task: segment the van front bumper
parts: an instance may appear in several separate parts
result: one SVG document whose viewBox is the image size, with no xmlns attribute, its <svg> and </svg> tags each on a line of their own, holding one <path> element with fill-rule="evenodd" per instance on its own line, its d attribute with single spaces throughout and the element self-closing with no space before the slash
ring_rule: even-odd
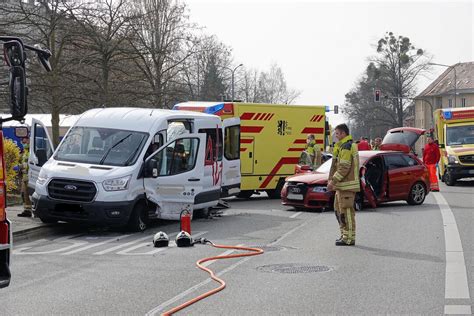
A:
<svg viewBox="0 0 474 316">
<path fill-rule="evenodd" d="M 80 223 L 115 226 L 123 226 L 127 224 L 136 201 L 128 201 L 108 202 L 96 201 L 89 203 L 82 203 L 78 202 L 54 200 L 46 196 L 42 196 L 34 193 L 32 198 L 33 202 L 33 208 L 35 215 L 43 219 Z"/>
<path fill-rule="evenodd" d="M 451 175 L 453 178 L 458 179 L 472 177 L 474 177 L 474 166 L 469 166 L 457 164 L 448 164 L 447 166 L 447 170 Z"/>
</svg>

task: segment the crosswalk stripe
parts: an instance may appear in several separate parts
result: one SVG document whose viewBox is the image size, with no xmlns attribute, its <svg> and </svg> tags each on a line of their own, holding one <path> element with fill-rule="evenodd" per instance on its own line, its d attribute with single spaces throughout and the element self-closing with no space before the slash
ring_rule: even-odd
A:
<svg viewBox="0 0 474 316">
<path fill-rule="evenodd" d="M 102 242 L 96 243 L 91 244 L 74 250 L 61 254 L 63 255 L 69 255 L 77 253 L 88 249 L 106 244 L 116 241 L 119 241 L 120 239 L 128 237 L 130 235 L 123 235 L 118 238 L 114 237 L 108 240 Z"/>
<path fill-rule="evenodd" d="M 152 240 L 153 236 L 154 235 L 148 235 L 150 236 L 143 237 L 129 242 L 112 247 L 92 254 L 95 255 L 102 255 L 107 253 L 112 252 L 118 249 L 123 248 L 141 241 L 146 240 Z"/>
</svg>

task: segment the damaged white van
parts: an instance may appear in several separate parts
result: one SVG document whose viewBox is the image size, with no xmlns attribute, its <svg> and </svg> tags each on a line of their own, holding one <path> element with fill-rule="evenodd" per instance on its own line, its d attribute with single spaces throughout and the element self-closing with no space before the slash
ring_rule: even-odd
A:
<svg viewBox="0 0 474 316">
<path fill-rule="evenodd" d="M 155 218 L 178 220 L 183 209 L 194 210 L 215 206 L 221 194 L 222 177 L 234 163 L 232 158 L 239 156 L 240 144 L 227 144 L 235 153 L 224 155 L 224 131 L 231 129 L 240 129 L 240 120 L 221 121 L 220 117 L 207 114 L 157 109 L 127 108 L 105 108 L 90 110 L 81 115 L 62 140 L 57 149 L 53 151 L 53 146 L 47 131 L 39 121 L 34 121 L 31 128 L 29 170 L 30 185 L 35 188 L 32 198 L 36 215 L 44 222 L 68 221 L 115 226 L 128 226 L 130 230 L 141 231 L 146 229 L 148 221 Z M 227 142 L 240 142 L 238 137 L 227 137 Z"/>
</svg>

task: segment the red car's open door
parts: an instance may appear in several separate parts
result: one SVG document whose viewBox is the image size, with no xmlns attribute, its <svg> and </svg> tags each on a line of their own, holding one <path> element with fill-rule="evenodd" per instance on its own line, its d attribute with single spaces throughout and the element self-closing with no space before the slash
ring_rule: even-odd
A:
<svg viewBox="0 0 474 316">
<path fill-rule="evenodd" d="M 366 181 L 365 176 L 366 170 L 367 170 L 365 166 L 362 166 L 360 172 L 361 178 L 360 176 L 361 186 L 362 192 L 363 192 L 369 204 L 372 208 L 376 208 L 377 206 L 377 199 L 374 191 L 371 185 Z"/>
</svg>

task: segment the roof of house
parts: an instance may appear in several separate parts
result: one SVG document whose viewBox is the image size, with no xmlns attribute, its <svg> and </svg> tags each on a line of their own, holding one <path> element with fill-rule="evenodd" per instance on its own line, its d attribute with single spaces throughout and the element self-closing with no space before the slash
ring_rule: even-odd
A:
<svg viewBox="0 0 474 316">
<path fill-rule="evenodd" d="M 424 90 L 419 94 L 416 98 L 431 96 L 437 96 L 452 93 L 454 92 L 454 72 L 452 67 L 448 68 L 437 78 Z M 456 81 L 457 79 L 456 89 L 458 93 L 463 92 L 474 93 L 474 62 L 467 62 L 465 63 L 459 63 L 452 66 L 456 68 Z"/>
</svg>

